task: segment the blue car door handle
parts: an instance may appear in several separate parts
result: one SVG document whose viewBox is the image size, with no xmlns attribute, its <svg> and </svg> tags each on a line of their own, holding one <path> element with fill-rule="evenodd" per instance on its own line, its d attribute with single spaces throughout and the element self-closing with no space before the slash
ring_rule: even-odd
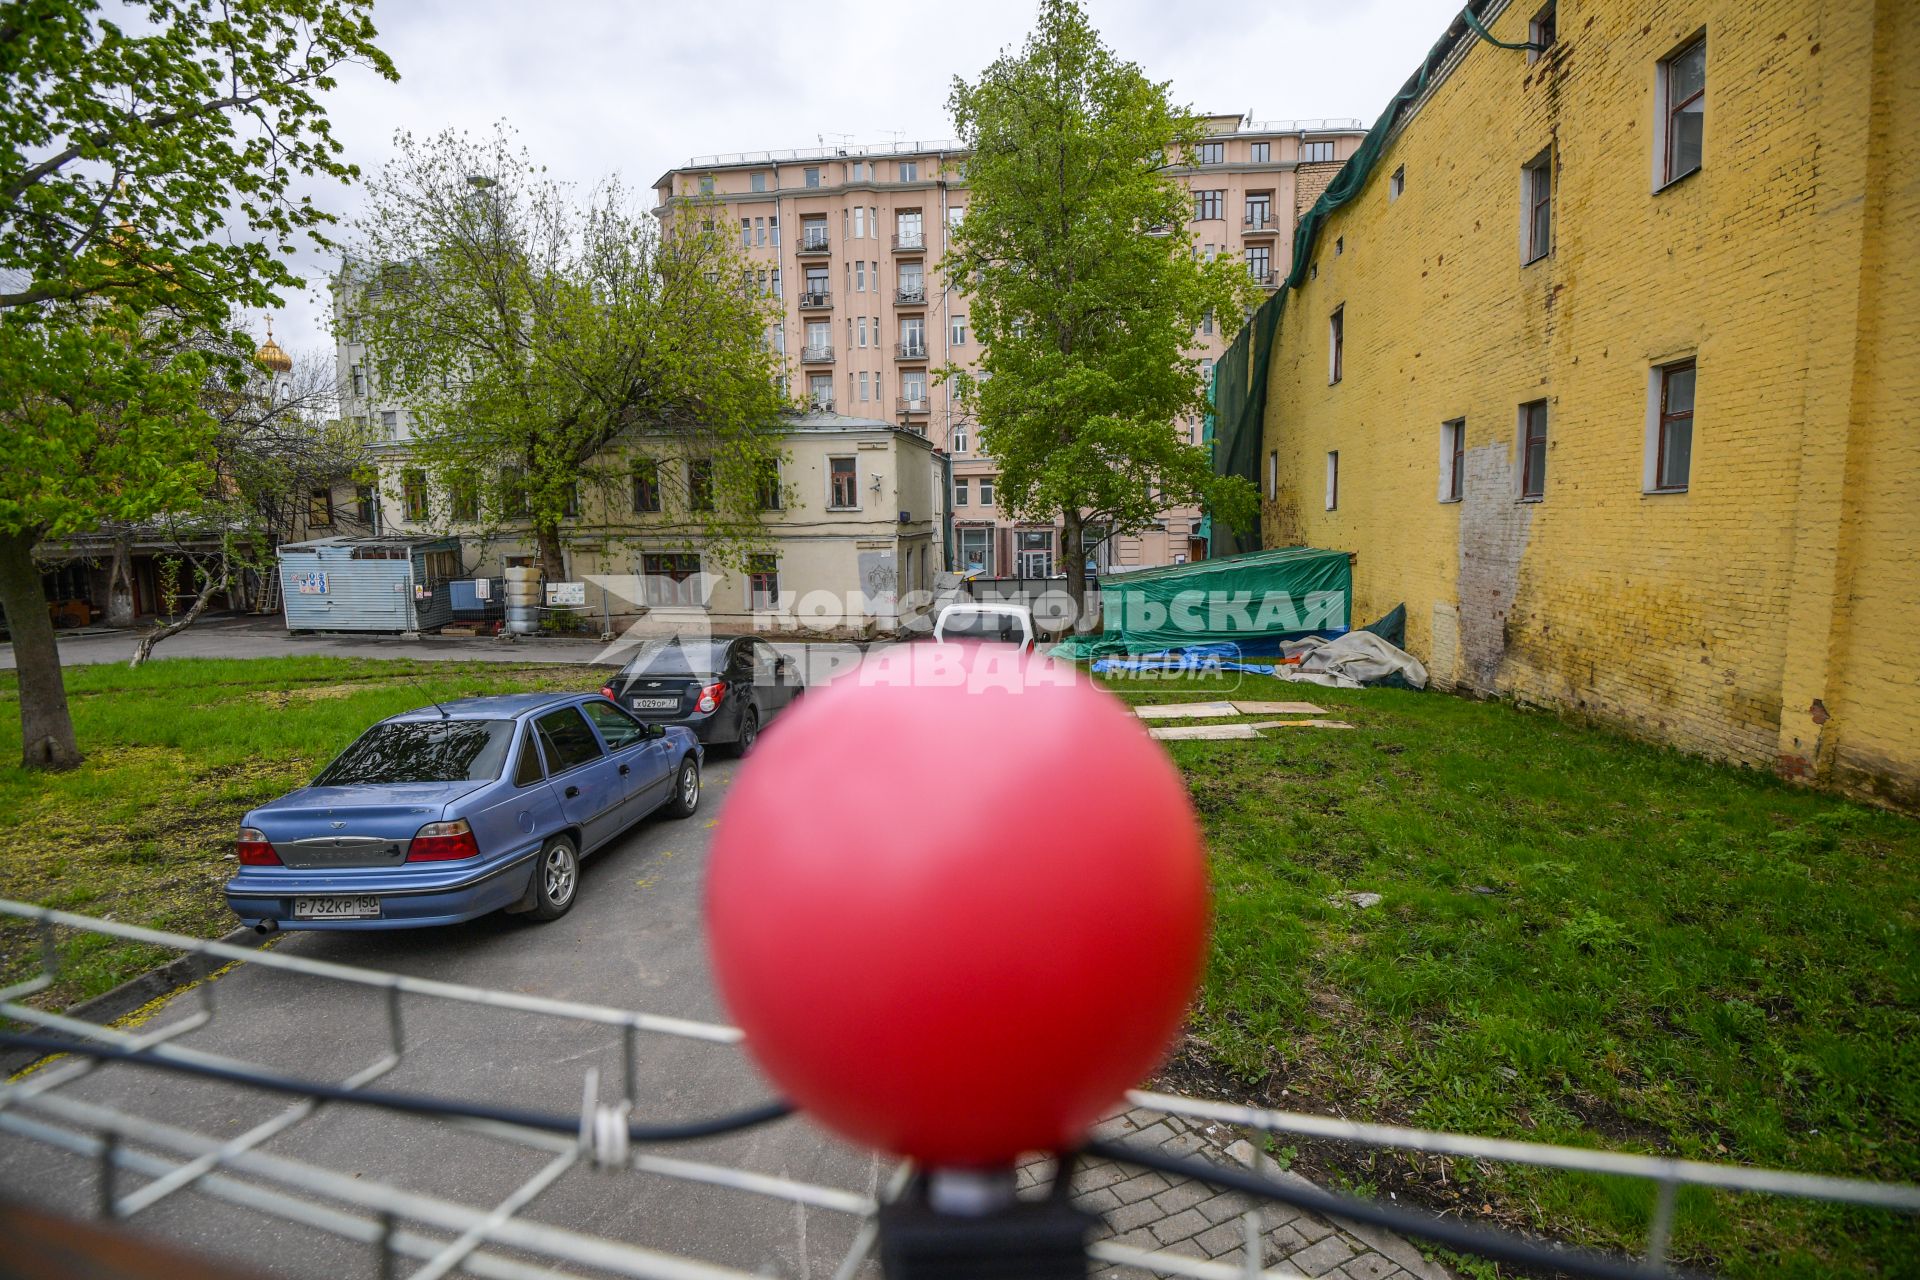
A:
<svg viewBox="0 0 1920 1280">
<path fill-rule="evenodd" d="M 618 771 L 620 775 L 625 776 L 630 774 L 630 766 L 624 763 L 619 766 Z"/>
<path fill-rule="evenodd" d="M 569 785 L 564 792 L 564 796 L 569 799 L 577 797 L 580 793 L 579 786 Z"/>
</svg>

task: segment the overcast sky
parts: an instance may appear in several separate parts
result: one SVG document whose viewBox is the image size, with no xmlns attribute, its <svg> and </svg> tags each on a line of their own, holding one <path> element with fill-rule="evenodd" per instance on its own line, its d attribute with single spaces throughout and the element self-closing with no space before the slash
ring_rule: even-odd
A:
<svg viewBox="0 0 1920 1280">
<path fill-rule="evenodd" d="M 1035 0 L 894 1 L 856 0 L 384 0 L 374 8 L 380 41 L 401 73 L 398 85 L 350 71 L 329 100 L 336 133 L 365 173 L 378 171 L 396 128 L 426 135 L 450 126 L 482 133 L 504 118 L 555 175 L 585 184 L 616 171 L 643 194 L 657 176 L 697 154 L 952 136 L 944 104 L 953 76 L 972 77 L 1004 47 L 1020 43 L 1035 17 Z M 1251 112 L 1256 120 L 1355 116 L 1370 123 L 1458 10 L 1460 0 L 1263 0 L 1205 4 L 1164 0 L 1089 0 L 1089 10 L 1111 48 L 1171 85 L 1176 98 L 1205 113 Z M 275 334 L 291 350 L 332 353 L 319 294 L 313 290 L 279 313 Z M 358 188 L 328 188 L 319 198 L 343 216 L 355 212 Z M 310 284 L 323 281 L 330 263 L 304 252 L 299 263 Z"/>
</svg>

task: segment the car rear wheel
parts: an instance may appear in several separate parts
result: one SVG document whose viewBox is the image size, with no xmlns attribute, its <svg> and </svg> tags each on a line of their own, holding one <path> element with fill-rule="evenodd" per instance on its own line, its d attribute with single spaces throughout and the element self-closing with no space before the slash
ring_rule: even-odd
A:
<svg viewBox="0 0 1920 1280">
<path fill-rule="evenodd" d="M 757 740 L 760 727 L 759 716 L 756 708 L 749 706 L 743 713 L 739 734 L 735 744 L 735 753 L 742 758 L 749 754 Z"/>
<path fill-rule="evenodd" d="M 687 756 L 682 762 L 675 776 L 673 795 L 665 806 L 665 812 L 671 817 L 684 818 L 692 815 L 698 808 L 701 788 L 698 762 L 691 756 Z"/>
<path fill-rule="evenodd" d="M 555 836 L 548 840 L 537 857 L 532 888 L 534 903 L 531 914 L 535 920 L 552 921 L 566 914 L 577 896 L 580 864 L 578 854 L 570 840 L 563 836 Z"/>
</svg>

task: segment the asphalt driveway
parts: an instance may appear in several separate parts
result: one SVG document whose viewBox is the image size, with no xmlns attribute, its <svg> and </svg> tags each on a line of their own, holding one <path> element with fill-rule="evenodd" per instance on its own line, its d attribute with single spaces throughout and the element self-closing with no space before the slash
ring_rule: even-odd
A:
<svg viewBox="0 0 1920 1280">
<path fill-rule="evenodd" d="M 691 820 L 649 819 L 585 864 L 579 902 L 566 918 L 543 926 L 500 915 L 448 929 L 389 933 L 295 933 L 276 943 L 285 953 L 431 978 L 701 1020 L 725 1021 L 710 980 L 699 908 L 712 824 L 737 765 L 715 759 L 701 809 Z M 525 1217 L 750 1270 L 770 1268 L 786 1275 L 829 1276 L 850 1245 L 855 1224 L 845 1215 L 633 1173 L 574 1168 L 539 1198 Z M 379 1085 L 569 1114 L 578 1110 L 584 1073 L 597 1066 L 611 1099 L 622 1075 L 621 1036 L 611 1029 L 415 998 L 405 1005 L 408 1057 Z M 214 983 L 217 1018 L 179 1042 L 310 1078 L 343 1079 L 385 1053 L 388 1033 L 379 994 L 241 965 Z M 531 1151 L 430 1121 L 335 1105 L 272 1140 L 262 1149 L 478 1206 L 503 1200 L 546 1159 Z M 373 1250 L 186 1191 L 133 1218 L 132 1226 L 268 1273 L 331 1279 L 377 1274 Z M 661 1036 L 643 1037 L 637 1119 L 666 1121 L 726 1113 L 770 1095 L 739 1049 Z M 247 1090 L 108 1065 L 70 1092 L 206 1134 L 230 1137 L 277 1113 L 287 1102 Z M 796 1119 L 672 1152 L 871 1194 L 884 1176 L 883 1164 Z M 92 1163 L 9 1136 L 0 1139 L 0 1194 L 80 1215 L 91 1213 L 97 1191 Z M 156 1026 L 200 1007 L 183 997 L 158 1015 Z"/>
</svg>

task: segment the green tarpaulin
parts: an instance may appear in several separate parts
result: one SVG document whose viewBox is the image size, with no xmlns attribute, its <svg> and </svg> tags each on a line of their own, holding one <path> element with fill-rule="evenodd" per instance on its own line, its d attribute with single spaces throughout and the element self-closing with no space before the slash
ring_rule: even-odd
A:
<svg viewBox="0 0 1920 1280">
<path fill-rule="evenodd" d="M 1108 654 L 1144 654 L 1199 645 L 1232 644 L 1247 652 L 1273 652 L 1280 639 L 1311 633 L 1339 633 L 1351 626 L 1351 561 L 1346 552 L 1304 547 L 1293 547 L 1200 561 L 1192 564 L 1101 577 L 1102 635 L 1072 638 L 1051 651 L 1057 656 L 1080 660 Z"/>
</svg>

